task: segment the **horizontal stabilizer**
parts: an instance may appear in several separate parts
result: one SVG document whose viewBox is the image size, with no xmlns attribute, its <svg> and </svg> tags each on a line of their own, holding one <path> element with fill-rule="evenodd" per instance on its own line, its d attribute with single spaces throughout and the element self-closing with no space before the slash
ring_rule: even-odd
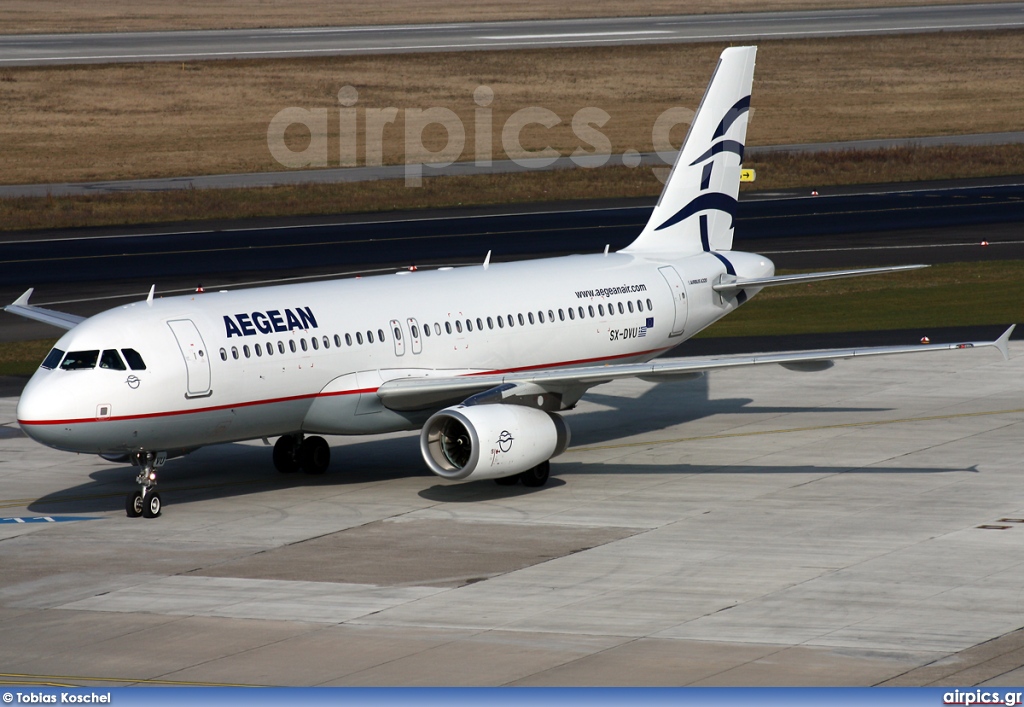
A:
<svg viewBox="0 0 1024 707">
<path fill-rule="evenodd" d="M 747 288 L 757 288 L 780 285 L 799 284 L 836 279 L 898 272 L 925 268 L 930 266 L 918 264 L 913 265 L 834 271 L 755 278 L 728 279 L 713 285 L 712 289 L 718 292 L 727 292 L 741 290 Z"/>
<path fill-rule="evenodd" d="M 4 307 L 6 312 L 68 330 L 72 329 L 85 319 L 84 317 L 33 306 L 29 304 L 29 300 L 35 288 L 30 288 L 13 303 Z"/>
</svg>

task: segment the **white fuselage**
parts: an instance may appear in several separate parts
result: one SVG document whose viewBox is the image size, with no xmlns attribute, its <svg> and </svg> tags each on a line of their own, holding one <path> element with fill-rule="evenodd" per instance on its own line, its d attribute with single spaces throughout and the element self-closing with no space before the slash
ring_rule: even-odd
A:
<svg viewBox="0 0 1024 707">
<path fill-rule="evenodd" d="M 374 393 L 383 381 L 406 376 L 460 375 L 647 360 L 675 346 L 736 308 L 744 299 L 722 298 L 710 288 L 732 267 L 740 278 L 772 275 L 773 263 L 759 255 L 725 251 L 662 259 L 623 253 L 577 256 L 350 279 L 163 298 L 118 307 L 84 321 L 61 338 L 55 346 L 65 353 L 133 349 L 144 359 L 145 370 L 39 368 L 26 387 L 16 413 L 25 433 L 44 444 L 71 451 L 115 454 L 151 450 L 179 452 L 209 444 L 294 433 L 360 434 L 418 428 L 433 410 L 399 413 L 384 408 Z"/>
</svg>

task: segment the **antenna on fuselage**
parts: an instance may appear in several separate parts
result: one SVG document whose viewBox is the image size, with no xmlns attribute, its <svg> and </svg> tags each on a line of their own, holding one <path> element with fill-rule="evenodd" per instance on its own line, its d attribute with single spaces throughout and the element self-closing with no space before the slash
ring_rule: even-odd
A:
<svg viewBox="0 0 1024 707">
<path fill-rule="evenodd" d="M 146 301 L 148 306 L 152 306 L 153 301 L 155 292 L 155 284 L 153 284 L 148 294 Z"/>
<path fill-rule="evenodd" d="M 486 271 L 488 269 L 492 251 L 490 249 L 487 253 L 487 254 L 483 263 L 483 267 Z"/>
</svg>

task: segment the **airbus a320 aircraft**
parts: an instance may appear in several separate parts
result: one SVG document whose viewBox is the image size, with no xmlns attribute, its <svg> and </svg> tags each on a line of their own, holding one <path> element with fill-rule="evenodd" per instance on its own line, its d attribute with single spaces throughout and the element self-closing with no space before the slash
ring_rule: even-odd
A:
<svg viewBox="0 0 1024 707">
<path fill-rule="evenodd" d="M 731 251 L 756 47 L 724 50 L 675 165 L 647 225 L 633 243 L 621 251 L 500 264 L 466 267 L 154 299 L 115 308 L 87 319 L 32 306 L 30 290 L 5 310 L 68 329 L 26 385 L 17 409 L 18 423 L 29 437 L 54 448 L 131 462 L 138 469 L 138 489 L 126 498 L 127 515 L 153 517 L 161 513 L 156 470 L 168 458 L 211 444 L 278 436 L 272 459 L 281 472 L 323 473 L 329 464 L 330 448 L 321 435 L 356 435 L 419 429 L 422 455 L 432 472 L 449 481 L 492 479 L 501 484 L 543 485 L 549 477 L 549 460 L 567 449 L 570 431 L 557 411 L 571 409 L 589 388 L 615 379 L 678 380 L 729 367 L 774 364 L 801 371 L 822 370 L 840 358 L 995 345 L 1006 357 L 1010 330 L 994 342 L 802 352 L 699 360 L 653 360 L 742 305 L 764 287 L 899 270 L 914 266 L 775 276 L 773 263 L 761 255 Z"/>
</svg>

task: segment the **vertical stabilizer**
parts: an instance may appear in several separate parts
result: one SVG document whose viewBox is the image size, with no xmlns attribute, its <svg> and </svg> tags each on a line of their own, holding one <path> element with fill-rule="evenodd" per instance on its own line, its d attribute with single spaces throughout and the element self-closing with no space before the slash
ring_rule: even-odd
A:
<svg viewBox="0 0 1024 707">
<path fill-rule="evenodd" d="M 735 47 L 724 50 L 651 218 L 638 238 L 626 248 L 626 252 L 650 252 L 682 254 L 731 249 L 740 175 L 746 137 L 756 47 Z"/>
</svg>

